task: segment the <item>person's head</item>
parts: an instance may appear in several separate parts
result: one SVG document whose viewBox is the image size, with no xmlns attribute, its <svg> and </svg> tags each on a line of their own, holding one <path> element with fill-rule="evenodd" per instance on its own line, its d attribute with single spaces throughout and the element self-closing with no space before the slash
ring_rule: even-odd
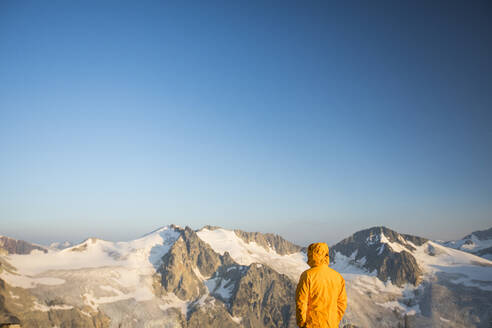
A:
<svg viewBox="0 0 492 328">
<path fill-rule="evenodd" d="M 319 266 L 325 264 L 329 265 L 329 249 L 326 243 L 314 243 L 308 246 L 308 260 L 307 262 L 311 268 L 312 267 Z"/>
</svg>

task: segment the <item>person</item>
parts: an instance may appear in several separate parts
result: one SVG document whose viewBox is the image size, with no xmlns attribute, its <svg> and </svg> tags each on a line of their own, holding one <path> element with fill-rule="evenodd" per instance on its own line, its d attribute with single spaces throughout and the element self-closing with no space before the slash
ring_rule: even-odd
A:
<svg viewBox="0 0 492 328">
<path fill-rule="evenodd" d="M 329 267 L 329 250 L 326 243 L 315 243 L 308 246 L 308 263 L 311 268 L 303 272 L 298 283 L 296 291 L 296 313 L 297 325 L 302 328 L 338 328 L 345 311 L 347 304 L 347 299 L 344 279 L 339 273 Z"/>
</svg>

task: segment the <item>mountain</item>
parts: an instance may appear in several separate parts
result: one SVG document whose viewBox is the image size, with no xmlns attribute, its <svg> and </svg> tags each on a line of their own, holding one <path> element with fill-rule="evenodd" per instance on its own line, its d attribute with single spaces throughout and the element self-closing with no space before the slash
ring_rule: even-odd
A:
<svg viewBox="0 0 492 328">
<path fill-rule="evenodd" d="M 295 245 L 277 235 L 231 230 L 208 226 L 198 230 L 169 225 L 129 242 L 111 242 L 96 238 L 90 238 L 79 244 L 62 249 L 50 248 L 45 252 L 38 251 L 27 254 L 0 254 L 0 321 L 22 322 L 23 327 L 228 327 L 295 327 L 295 290 L 300 274 L 307 269 L 305 248 Z M 331 266 L 345 277 L 349 303 L 341 327 L 403 327 L 404 323 L 409 327 L 487 327 L 492 319 L 492 261 L 450 248 L 420 237 L 402 234 L 383 227 L 376 227 L 357 232 L 330 248 Z"/>
<path fill-rule="evenodd" d="M 42 252 L 48 252 L 44 247 L 33 244 L 27 242 L 22 240 L 18 240 L 4 236 L 0 236 L 0 249 L 6 250 L 8 254 L 28 254 L 34 250 L 38 250 Z"/>
<path fill-rule="evenodd" d="M 55 242 L 51 243 L 48 247 L 48 249 L 55 250 L 60 250 L 73 246 L 72 242 L 66 241 L 62 243 L 60 242 Z"/>
<path fill-rule="evenodd" d="M 492 319 L 491 313 L 492 305 L 492 262 L 461 251 L 449 248 L 427 239 L 399 233 L 384 227 L 374 227 L 356 233 L 333 246 L 330 250 L 332 261 L 330 266 L 341 273 L 347 281 L 348 298 L 352 301 L 347 310 L 345 318 L 361 327 L 396 326 L 391 324 L 391 313 L 385 313 L 381 307 L 390 309 L 402 315 L 407 315 L 407 323 L 413 327 L 487 327 Z M 380 325 L 377 320 L 384 323 Z"/>
<path fill-rule="evenodd" d="M 492 260 L 492 228 L 488 228 L 490 229 L 479 231 L 475 231 L 459 240 L 444 242 L 443 245 L 453 248 L 468 252 L 487 259 Z"/>
<path fill-rule="evenodd" d="M 385 282 L 390 281 L 400 287 L 407 283 L 409 283 L 415 286 L 421 282 L 423 273 L 413 253 L 420 246 L 429 241 L 426 239 L 409 235 L 400 234 L 385 227 L 376 227 L 360 231 L 336 244 L 332 249 L 332 257 L 336 263 L 336 253 L 349 258 L 353 257 L 354 261 L 369 272 L 375 271 L 379 279 Z"/>
<path fill-rule="evenodd" d="M 217 327 L 217 322 L 221 322 L 221 327 L 238 327 L 239 323 L 245 327 L 288 327 L 296 324 L 293 320 L 295 313 L 294 302 L 294 282 L 286 276 L 260 263 L 267 260 L 266 253 L 271 252 L 270 256 L 281 258 L 289 255 L 280 255 L 266 245 L 261 246 L 253 242 L 247 243 L 242 240 L 246 235 L 239 232 L 206 228 L 196 232 L 186 227 L 164 258 L 157 271 L 160 275 L 163 294 L 172 294 L 182 302 L 187 302 L 186 311 L 182 311 L 181 321 L 195 327 Z M 267 241 L 271 236 L 249 236 L 254 240 Z M 287 247 L 287 241 L 278 239 L 280 245 Z M 220 247 L 225 247 L 228 241 L 230 247 L 226 252 Z"/>
</svg>

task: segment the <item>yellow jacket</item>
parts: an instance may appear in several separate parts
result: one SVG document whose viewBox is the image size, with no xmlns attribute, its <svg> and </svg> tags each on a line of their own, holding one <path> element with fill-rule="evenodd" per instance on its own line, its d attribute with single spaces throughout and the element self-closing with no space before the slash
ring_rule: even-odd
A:
<svg viewBox="0 0 492 328">
<path fill-rule="evenodd" d="M 296 292 L 296 314 L 297 324 L 299 327 L 314 328 L 338 328 L 340 322 L 347 306 L 347 298 L 345 288 L 345 282 L 342 276 L 338 272 L 328 267 L 329 259 L 328 246 L 324 243 L 316 243 L 310 245 L 308 249 L 308 264 L 312 267 L 303 272 L 299 281 Z"/>
</svg>

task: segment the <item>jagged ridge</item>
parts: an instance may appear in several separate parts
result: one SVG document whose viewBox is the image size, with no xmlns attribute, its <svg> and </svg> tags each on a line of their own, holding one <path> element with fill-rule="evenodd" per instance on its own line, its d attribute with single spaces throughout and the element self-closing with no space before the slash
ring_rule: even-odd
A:
<svg viewBox="0 0 492 328">
<path fill-rule="evenodd" d="M 337 252 L 345 256 L 350 257 L 355 255 L 355 260 L 360 262 L 369 272 L 376 270 L 378 278 L 384 281 L 390 280 L 396 285 L 401 286 L 406 283 L 410 283 L 417 286 L 421 281 L 422 271 L 411 252 L 416 250 L 415 246 L 422 246 L 428 239 L 410 235 L 400 234 L 386 227 L 374 227 L 357 232 L 351 236 L 341 241 L 331 248 L 331 256 L 333 261 L 336 261 L 336 254 Z M 393 249 L 390 245 L 399 245 L 400 249 Z"/>
<path fill-rule="evenodd" d="M 38 250 L 46 253 L 47 251 L 45 248 L 28 242 L 11 238 L 4 236 L 0 236 L 0 247 L 6 250 L 10 254 L 29 254 L 33 250 Z"/>
</svg>

